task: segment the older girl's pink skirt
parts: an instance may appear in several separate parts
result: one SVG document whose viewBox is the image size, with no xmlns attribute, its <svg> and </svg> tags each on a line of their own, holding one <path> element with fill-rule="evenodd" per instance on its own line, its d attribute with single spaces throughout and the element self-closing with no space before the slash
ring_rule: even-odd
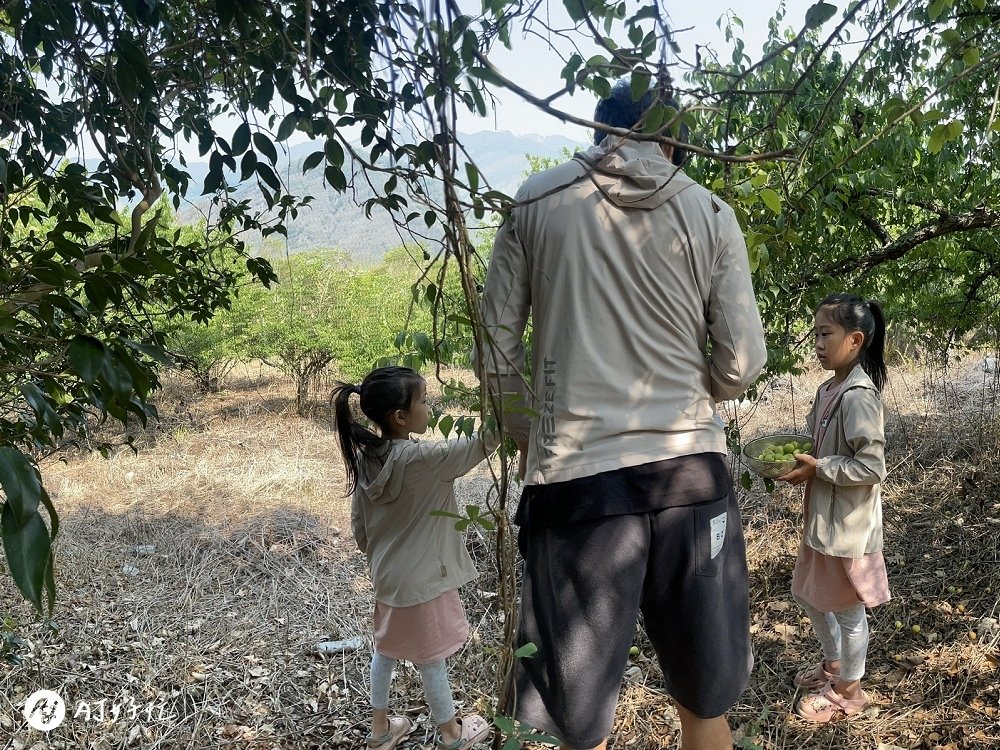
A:
<svg viewBox="0 0 1000 750">
<path fill-rule="evenodd" d="M 804 600 L 821 612 L 839 612 L 862 602 L 868 609 L 887 602 L 891 599 L 884 558 L 882 552 L 871 553 L 857 559 L 828 556 L 812 548 L 803 541 L 800 547 L 793 574 L 792 593 Z"/>
</svg>

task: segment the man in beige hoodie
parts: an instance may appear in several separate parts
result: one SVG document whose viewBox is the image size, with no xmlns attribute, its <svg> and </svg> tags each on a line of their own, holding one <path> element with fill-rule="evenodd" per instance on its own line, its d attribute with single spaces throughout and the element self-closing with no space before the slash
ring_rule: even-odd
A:
<svg viewBox="0 0 1000 750">
<path fill-rule="evenodd" d="M 639 612 L 680 713 L 684 750 L 719 750 L 733 746 L 725 715 L 744 689 L 751 669 L 746 561 L 741 521 L 725 457 L 726 443 L 715 403 L 737 397 L 754 382 L 767 358 L 742 235 L 732 209 L 681 171 L 681 154 L 655 143 L 597 133 L 595 147 L 526 180 L 496 238 L 481 306 L 487 345 L 473 355 L 480 372 L 516 402 L 522 398 L 534 413 L 529 428 L 517 419 L 518 410 L 505 410 L 504 423 L 522 449 L 525 485 L 516 519 L 525 564 L 518 641 L 535 643 L 538 653 L 516 665 L 517 719 L 560 738 L 565 748 L 605 748 Z M 624 81 L 597 108 L 595 120 L 611 127 L 635 129 L 653 100 L 651 92 L 636 103 Z M 533 326 L 530 365 L 526 365 L 523 336 L 530 315 Z"/>
</svg>

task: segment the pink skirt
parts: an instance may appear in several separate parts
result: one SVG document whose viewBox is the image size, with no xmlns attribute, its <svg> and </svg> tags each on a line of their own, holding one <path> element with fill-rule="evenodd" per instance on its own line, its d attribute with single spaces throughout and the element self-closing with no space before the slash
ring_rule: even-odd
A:
<svg viewBox="0 0 1000 750">
<path fill-rule="evenodd" d="M 385 656 L 418 664 L 428 664 L 448 657 L 460 650 L 468 638 L 469 627 L 457 588 L 445 593 L 428 602 L 408 607 L 392 607 L 376 601 L 374 612 L 374 636 L 376 651 Z"/>
<path fill-rule="evenodd" d="M 804 600 L 821 612 L 838 612 L 853 606 L 860 602 L 871 608 L 889 601 L 891 597 L 884 558 L 882 552 L 869 553 L 858 559 L 828 556 L 813 549 L 803 541 L 800 546 L 792 578 L 792 594 Z"/>
</svg>

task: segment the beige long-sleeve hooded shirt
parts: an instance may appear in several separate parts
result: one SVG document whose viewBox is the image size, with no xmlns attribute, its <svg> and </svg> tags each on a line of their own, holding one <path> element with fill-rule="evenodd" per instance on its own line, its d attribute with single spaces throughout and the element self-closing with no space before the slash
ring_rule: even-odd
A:
<svg viewBox="0 0 1000 750">
<path fill-rule="evenodd" d="M 472 438 L 461 437 L 442 441 L 393 440 L 382 462 L 364 461 L 352 502 L 352 530 L 359 549 L 367 555 L 376 600 L 393 607 L 406 607 L 424 603 L 477 578 L 478 573 L 468 553 L 462 534 L 455 529 L 456 518 L 432 515 L 433 510 L 459 514 L 453 483 L 484 460 L 499 444 L 494 432 Z"/>
<path fill-rule="evenodd" d="M 745 243 L 732 209 L 664 158 L 658 144 L 608 139 L 568 162 L 530 177 L 516 194 L 516 206 L 498 231 L 480 310 L 490 345 L 472 355 L 481 374 L 493 377 L 532 410 L 526 483 L 546 484 L 699 452 L 727 452 L 723 429 L 714 419 L 716 402 L 737 397 L 751 385 L 767 360 L 763 332 L 752 286 Z M 530 313 L 533 322 L 530 387 L 524 386 L 525 354 L 522 339 Z M 516 410 L 507 409 L 504 418 L 508 431 L 528 432 Z"/>
<path fill-rule="evenodd" d="M 816 448 L 816 475 L 811 484 L 804 533 L 805 543 L 826 555 L 856 559 L 883 549 L 881 486 L 886 477 L 883 405 L 879 392 L 859 363 L 849 373 L 831 407 L 822 441 Z M 817 397 L 806 419 L 810 432 L 815 434 Z"/>
</svg>

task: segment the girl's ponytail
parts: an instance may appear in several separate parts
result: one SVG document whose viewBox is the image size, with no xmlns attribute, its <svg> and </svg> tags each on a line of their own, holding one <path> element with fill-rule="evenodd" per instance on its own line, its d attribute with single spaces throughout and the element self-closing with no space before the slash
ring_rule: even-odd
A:
<svg viewBox="0 0 1000 750">
<path fill-rule="evenodd" d="M 861 357 L 861 365 L 879 391 L 882 391 L 887 380 L 887 371 L 884 352 L 885 348 L 886 328 L 884 314 L 881 306 L 876 300 L 870 300 L 865 303 L 871 313 L 874 323 L 874 328 L 871 334 L 868 344 L 862 352 Z"/>
<path fill-rule="evenodd" d="M 377 449 L 387 442 L 355 421 L 350 408 L 349 399 L 353 393 L 361 394 L 361 387 L 338 381 L 333 391 L 331 398 L 334 408 L 335 422 L 340 449 L 344 460 L 349 495 L 353 494 L 358 482 L 361 456 L 371 449 Z"/>
</svg>

